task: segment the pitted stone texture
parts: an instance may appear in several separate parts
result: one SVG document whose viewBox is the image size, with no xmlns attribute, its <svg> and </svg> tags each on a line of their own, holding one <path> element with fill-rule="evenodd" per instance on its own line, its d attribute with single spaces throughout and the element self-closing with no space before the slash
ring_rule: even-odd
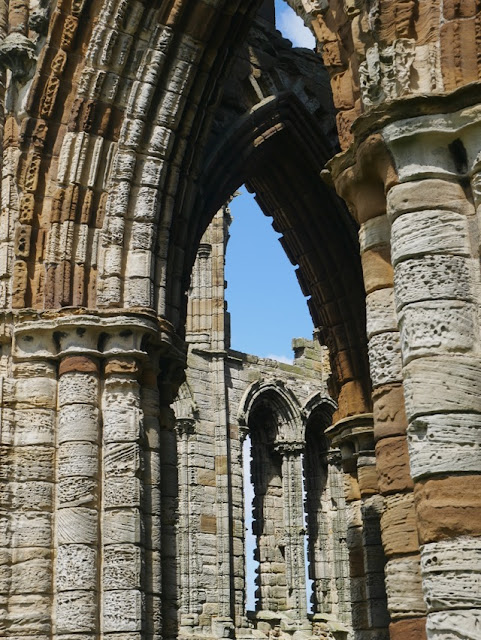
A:
<svg viewBox="0 0 481 640">
<path fill-rule="evenodd" d="M 395 295 L 398 311 L 408 304 L 424 301 L 449 299 L 471 301 L 473 297 L 473 293 L 471 289 L 471 264 L 469 259 L 458 256 L 435 255 L 417 259 L 409 259 L 398 264 L 395 269 Z"/>
<path fill-rule="evenodd" d="M 479 588 L 479 568 L 481 560 L 481 538 L 465 538 L 449 540 L 423 545 L 421 552 L 421 563 L 426 604 L 429 612 L 458 609 L 481 609 L 481 592 Z"/>
<path fill-rule="evenodd" d="M 394 301 L 394 288 L 378 289 L 366 297 L 366 305 L 367 325 L 366 329 L 368 339 L 371 339 L 374 335 L 386 332 L 394 332 L 398 329 L 396 312 Z"/>
<path fill-rule="evenodd" d="M 391 240 L 392 246 L 391 256 L 394 267 L 403 260 L 431 254 L 447 253 L 456 255 L 469 256 L 470 252 L 467 217 L 457 213 L 433 209 L 407 213 L 396 218 L 392 224 Z"/>
<path fill-rule="evenodd" d="M 84 589 L 89 590 L 95 590 L 97 587 L 97 573 L 96 569 L 97 553 L 95 548 L 87 545 L 75 544 L 59 545 L 57 553 L 56 570 L 57 588 L 61 591 Z"/>
<path fill-rule="evenodd" d="M 444 612 L 430 613 L 427 617 L 427 631 L 429 640 L 477 640 L 481 631 L 481 615 L 478 609 L 467 609 L 458 611 L 454 610 Z"/>
<path fill-rule="evenodd" d="M 400 313 L 400 330 L 403 360 L 406 365 L 411 359 L 418 357 L 453 352 L 461 353 L 473 350 L 477 339 L 477 332 L 475 310 L 474 305 L 466 302 L 445 300 L 447 301 L 426 301 L 408 305 Z"/>
<path fill-rule="evenodd" d="M 397 558 L 388 561 L 385 568 L 386 578 L 386 588 L 390 612 L 393 619 L 405 617 L 410 618 L 417 615 L 424 615 L 426 611 L 423 595 L 419 556 L 409 556 L 411 557 Z"/>
<path fill-rule="evenodd" d="M 374 335 L 369 341 L 368 348 L 372 383 L 374 388 L 398 382 L 402 380 L 402 370 L 401 349 L 399 333 L 396 331 Z"/>
<path fill-rule="evenodd" d="M 481 473 L 481 416 L 473 413 L 446 413 L 448 414 L 421 416 L 412 421 L 408 431 L 408 437 L 411 471 L 414 479 L 436 474 L 465 473 Z"/>
</svg>

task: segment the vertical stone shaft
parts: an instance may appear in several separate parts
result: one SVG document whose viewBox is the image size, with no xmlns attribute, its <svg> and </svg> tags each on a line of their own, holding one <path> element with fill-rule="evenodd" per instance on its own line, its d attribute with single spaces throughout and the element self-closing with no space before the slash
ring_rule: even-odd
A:
<svg viewBox="0 0 481 640">
<path fill-rule="evenodd" d="M 103 522 L 102 541 L 103 563 L 102 584 L 103 594 L 102 629 L 104 634 L 132 632 L 139 634 L 142 630 L 142 618 L 149 619 L 148 624 L 154 623 L 142 604 L 141 579 L 141 563 L 145 544 L 152 545 L 151 516 L 143 514 L 142 505 L 145 489 L 141 474 L 141 453 L 139 445 L 142 426 L 142 415 L 140 405 L 140 389 L 137 379 L 139 371 L 136 361 L 131 357 L 110 357 L 105 363 L 105 380 L 102 401 L 103 429 L 103 463 L 102 467 L 103 503 Z M 141 531 L 141 518 L 144 522 L 144 532 Z"/>
<path fill-rule="evenodd" d="M 376 465 L 379 478 L 378 490 L 384 498 L 382 508 L 383 515 L 381 525 L 384 551 L 387 562 L 385 569 L 386 578 L 385 582 L 391 623 L 390 630 L 391 638 L 402 638 L 415 632 L 420 639 L 425 635 L 425 607 L 421 590 L 419 546 L 414 520 L 414 504 L 406 435 L 407 423 L 405 413 L 402 380 L 401 345 L 394 302 L 393 273 L 390 254 L 390 230 L 386 215 L 382 214 L 369 219 L 362 224 L 359 233 L 366 295 L 367 332 L 373 393 L 374 437 L 376 441 Z M 380 594 L 385 590 L 381 579 L 379 583 Z M 399 575 L 404 576 L 406 580 L 400 580 Z"/>
<path fill-rule="evenodd" d="M 8 380 L 2 376 L 0 385 L 2 405 L 0 435 L 0 636 L 46 638 L 52 635 L 52 584 L 51 559 L 54 542 L 52 532 L 52 513 L 54 509 L 55 457 L 55 410 L 57 402 L 56 365 L 43 359 L 13 363 L 14 379 Z M 2 361 L 7 350 L 2 344 Z"/>
<path fill-rule="evenodd" d="M 287 607 L 298 619 L 305 620 L 307 613 L 304 551 L 303 497 L 303 475 L 301 454 L 303 446 L 286 444 L 277 446 L 282 455 L 282 476 L 284 503 L 284 518 L 287 594 Z"/>
<path fill-rule="evenodd" d="M 428 610 L 427 638 L 475 637 L 480 634 L 481 623 L 479 587 L 481 542 L 481 504 L 479 496 L 481 461 L 479 451 L 481 420 L 481 364 L 479 356 L 479 254 L 479 235 L 466 174 L 478 168 L 472 165 L 479 151 L 479 129 L 463 128 L 464 119 L 457 114 L 450 114 L 439 131 L 439 116 L 427 116 L 388 126 L 384 132 L 398 169 L 401 184 L 392 187 L 387 196 L 395 280 L 396 305 L 400 324 L 411 468 L 413 476 L 418 529 L 420 538 L 423 587 Z M 417 164 L 413 144 L 422 149 L 422 158 Z"/>
<path fill-rule="evenodd" d="M 100 493 L 98 484 L 99 472 L 99 420 L 97 407 L 99 400 L 99 374 L 97 362 L 92 358 L 81 356 L 67 356 L 62 359 L 59 366 L 57 444 L 57 489 L 54 536 L 56 551 L 56 562 L 54 576 L 56 637 L 71 633 L 83 633 L 87 637 L 94 638 L 98 636 L 100 625 L 101 597 L 98 590 L 100 579 L 99 569 Z"/>
</svg>

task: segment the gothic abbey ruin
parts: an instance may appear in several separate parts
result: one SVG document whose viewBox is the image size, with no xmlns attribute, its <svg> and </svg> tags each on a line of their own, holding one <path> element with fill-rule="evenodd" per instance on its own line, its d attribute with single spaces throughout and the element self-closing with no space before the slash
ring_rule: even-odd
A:
<svg viewBox="0 0 481 640">
<path fill-rule="evenodd" d="M 11 640 L 307 639 L 364 640 L 479 640 L 481 636 L 481 272 L 479 263 L 481 186 L 481 5 L 472 0 L 287 0 L 316 36 L 317 52 L 293 48 L 274 28 L 272 0 L 0 0 L 0 119 L 2 144 L 0 234 L 0 456 L 0 635 Z M 307 300 L 321 346 L 299 342 L 295 364 L 287 368 L 229 351 L 223 300 L 224 205 L 241 184 L 247 184 L 279 233 Z M 251 444 L 258 591 L 256 611 L 246 610 L 244 483 L 246 438 Z"/>
</svg>

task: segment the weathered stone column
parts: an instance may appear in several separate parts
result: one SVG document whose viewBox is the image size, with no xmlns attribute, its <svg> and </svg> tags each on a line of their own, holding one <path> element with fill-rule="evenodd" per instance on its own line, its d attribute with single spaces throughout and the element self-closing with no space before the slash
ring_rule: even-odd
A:
<svg viewBox="0 0 481 640">
<path fill-rule="evenodd" d="M 284 501 L 284 511 L 283 515 L 284 521 L 287 600 L 287 608 L 294 618 L 302 621 L 307 619 L 307 611 L 305 573 L 304 546 L 305 537 L 303 513 L 303 479 L 302 456 L 304 449 L 304 443 L 278 443 L 275 449 L 282 455 L 282 489 Z"/>
<path fill-rule="evenodd" d="M 92 640 L 102 635 L 106 640 L 160 638 L 162 631 L 160 565 L 160 498 L 159 415 L 162 403 L 156 386 L 160 351 L 164 362 L 181 368 L 182 355 L 166 337 L 158 320 L 147 314 L 74 314 L 53 312 L 35 315 L 22 314 L 11 321 L 14 338 L 11 363 L 16 376 L 3 391 L 2 440 L 2 469 L 4 484 L 0 497 L 0 521 L 6 532 L 0 536 L 0 607 L 4 625 L 17 635 L 65 640 L 74 636 Z M 15 512 L 8 516 L 7 509 L 15 506 Z"/>
<path fill-rule="evenodd" d="M 381 542 L 380 521 L 383 503 L 379 490 L 375 462 L 372 413 L 343 419 L 327 430 L 333 445 L 341 449 L 345 479 L 346 511 L 348 527 L 347 533 L 351 578 L 352 622 L 355 640 L 369 640 L 373 638 L 389 638 L 388 627 L 389 621 L 384 584 L 384 574 L 385 558 Z"/>
<path fill-rule="evenodd" d="M 56 507 L 54 517 L 54 536 L 56 551 L 56 563 L 54 574 L 55 610 L 55 637 L 60 638 L 68 634 L 81 632 L 89 638 L 97 637 L 102 625 L 100 617 L 102 594 L 100 590 L 102 557 L 99 538 L 102 494 L 100 489 L 101 461 L 100 449 L 101 439 L 98 407 L 100 390 L 99 365 L 97 358 L 80 355 L 64 355 L 59 364 L 56 484 Z"/>
<path fill-rule="evenodd" d="M 475 638 L 481 634 L 481 596 L 479 588 L 481 569 L 481 449 L 481 372 L 479 322 L 480 283 L 479 256 L 479 226 L 473 205 L 473 184 L 475 193 L 479 166 L 480 106 L 447 115 L 427 115 L 389 125 L 382 132 L 394 159 L 400 183 L 391 187 L 387 196 L 397 311 L 400 326 L 411 470 L 414 481 L 417 522 L 420 539 L 423 588 L 428 611 L 427 637 L 438 640 L 455 637 Z"/>
<path fill-rule="evenodd" d="M 391 260 L 390 227 L 386 214 L 385 189 L 394 183 L 397 177 L 385 144 L 380 135 L 376 134 L 365 139 L 356 149 L 354 162 L 347 166 L 333 164 L 333 173 L 337 189 L 345 199 L 360 225 L 359 238 L 366 297 L 367 332 L 372 388 L 376 469 L 378 476 L 378 491 L 383 496 L 381 528 L 384 552 L 387 562 L 385 569 L 385 586 L 391 623 L 389 629 L 391 639 L 413 640 L 425 637 L 425 608 L 421 587 L 419 545 L 415 523 L 413 484 L 410 472 L 406 431 L 407 425 L 404 403 L 401 345 L 394 299 L 394 271 Z"/>
<path fill-rule="evenodd" d="M 387 562 L 385 570 L 386 578 L 385 582 L 391 619 L 390 634 L 392 639 L 419 639 L 425 637 L 425 608 L 421 588 L 419 545 L 415 522 L 413 485 L 410 473 L 406 432 L 407 426 L 404 403 L 400 339 L 394 302 L 393 271 L 390 256 L 390 229 L 386 215 L 382 214 L 363 221 L 360 231 L 360 244 L 366 293 L 367 332 L 373 393 L 374 435 L 376 443 L 376 464 L 379 477 L 379 491 L 384 498 L 383 513 L 381 522 L 383 546 Z"/>
</svg>

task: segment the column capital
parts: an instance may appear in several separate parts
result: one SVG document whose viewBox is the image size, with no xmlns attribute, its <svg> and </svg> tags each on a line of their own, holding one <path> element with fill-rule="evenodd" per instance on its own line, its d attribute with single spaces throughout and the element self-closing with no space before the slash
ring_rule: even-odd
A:
<svg viewBox="0 0 481 640">
<path fill-rule="evenodd" d="M 342 451 L 345 445 L 352 445 L 355 452 L 364 451 L 369 451 L 374 449 L 374 425 L 372 413 L 365 413 L 343 418 L 327 429 L 325 433 L 331 441 L 331 446 L 338 447 Z"/>
</svg>

